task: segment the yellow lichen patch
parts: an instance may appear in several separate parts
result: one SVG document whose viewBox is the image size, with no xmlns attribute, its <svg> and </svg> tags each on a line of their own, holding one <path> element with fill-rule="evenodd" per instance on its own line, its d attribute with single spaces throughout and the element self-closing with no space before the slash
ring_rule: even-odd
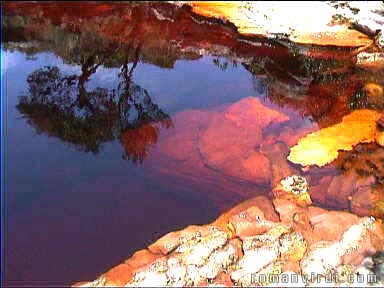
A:
<svg viewBox="0 0 384 288">
<path fill-rule="evenodd" d="M 228 239 L 232 239 L 236 234 L 236 230 L 234 226 L 231 222 L 228 222 L 228 223 L 226 227 L 226 231 Z"/>
<path fill-rule="evenodd" d="M 310 134 L 299 140 L 298 144 L 291 148 L 288 160 L 294 163 L 304 166 L 314 165 L 323 166 L 333 161 L 338 155 L 338 150 L 352 150 L 353 146 L 359 143 L 367 143 L 375 141 L 375 137 L 377 129 L 377 121 L 380 117 L 380 113 L 373 110 L 361 109 L 363 110 L 356 110 L 347 116 L 343 117 L 342 122 L 330 127 L 325 128 Z"/>
<path fill-rule="evenodd" d="M 288 233 L 283 235 L 280 239 L 281 246 L 280 248 L 281 258 L 287 261 L 294 261 L 292 262 L 300 261 L 303 257 L 307 249 L 307 244 L 301 234 L 297 233 Z"/>
</svg>

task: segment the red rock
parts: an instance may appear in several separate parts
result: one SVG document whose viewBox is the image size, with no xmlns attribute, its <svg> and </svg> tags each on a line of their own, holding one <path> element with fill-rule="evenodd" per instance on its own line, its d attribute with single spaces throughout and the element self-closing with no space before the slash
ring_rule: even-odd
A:
<svg viewBox="0 0 384 288">
<path fill-rule="evenodd" d="M 219 274 L 218 275 L 211 284 L 214 286 L 219 287 L 223 287 L 221 286 L 228 287 L 234 287 L 234 284 L 231 279 L 229 274 L 223 273 L 223 272 Z"/>
<path fill-rule="evenodd" d="M 258 98 L 248 97 L 230 106 L 225 110 L 225 114 L 215 116 L 206 130 L 201 133 L 199 140 L 199 148 L 205 162 L 208 166 L 220 171 L 229 176 L 239 179 L 259 183 L 269 183 L 271 176 L 269 161 L 266 156 L 255 149 L 256 146 L 261 143 L 263 139 L 262 134 L 263 129 L 272 123 L 283 122 L 289 120 L 286 115 L 262 105 Z"/>
<path fill-rule="evenodd" d="M 286 156 L 288 155 L 288 146 L 284 143 L 279 141 L 272 144 L 270 143 L 263 143 L 260 148 L 260 151 L 266 155 L 270 161 L 271 170 L 272 176 L 271 186 L 274 187 L 279 184 L 281 180 L 290 175 L 298 174 L 296 170 L 287 164 Z"/>
<path fill-rule="evenodd" d="M 349 198 L 354 192 L 357 179 L 357 175 L 353 173 L 349 173 L 347 174 L 342 174 L 333 178 L 328 187 L 326 194 L 326 201 L 325 203 L 329 205 L 329 207 L 349 208 Z"/>
<path fill-rule="evenodd" d="M 253 206 L 230 217 L 229 221 L 233 226 L 235 230 L 236 236 L 242 238 L 252 236 L 264 233 L 269 230 L 271 226 L 269 222 L 265 223 L 264 220 L 265 220 L 264 213 L 257 207 Z"/>
<path fill-rule="evenodd" d="M 317 125 L 309 124 L 305 124 L 297 127 L 293 126 L 293 124 L 286 127 L 277 135 L 273 134 L 267 136 L 267 137 L 264 141 L 264 143 L 267 147 L 267 144 L 272 144 L 277 141 L 280 141 L 284 143 L 289 147 L 295 145 L 299 140 L 301 138 L 310 133 L 315 131 L 317 129 Z M 287 149 L 287 152 L 289 152 L 289 149 Z"/>
<path fill-rule="evenodd" d="M 356 215 L 347 212 L 339 211 L 330 211 L 317 207 L 308 207 L 308 215 L 310 223 L 313 228 L 313 234 L 317 241 L 337 241 L 341 238 L 343 233 L 352 225 L 357 224 L 359 219 Z"/>
<path fill-rule="evenodd" d="M 375 202 L 374 201 L 376 200 L 372 192 L 373 188 L 369 186 L 365 186 L 360 188 L 357 192 L 352 195 L 351 202 L 351 211 L 357 215 L 362 216 L 368 216 L 372 214 Z"/>
<path fill-rule="evenodd" d="M 274 208 L 271 201 L 267 197 L 263 196 L 258 196 L 247 200 L 237 205 L 228 212 L 224 213 L 211 224 L 216 226 L 225 227 L 229 222 L 231 217 L 234 217 L 244 211 L 250 208 L 255 207 L 259 209 L 263 214 L 265 219 L 275 222 L 279 221 L 279 217 Z M 256 209 L 252 212 L 256 212 Z"/>
<path fill-rule="evenodd" d="M 209 111 L 191 110 L 193 111 L 184 111 L 173 117 L 174 121 L 174 127 L 164 132 L 161 136 L 162 140 L 158 144 L 157 148 L 165 155 L 177 160 L 188 160 L 191 156 L 191 154 L 198 152 L 198 146 L 197 148 L 199 129 L 205 129 L 215 112 Z M 183 146 L 179 144 L 183 142 Z"/>
<path fill-rule="evenodd" d="M 144 249 L 136 252 L 126 261 L 114 267 L 102 275 L 106 279 L 105 286 L 123 286 L 127 284 L 131 279 L 134 274 L 140 269 L 142 269 L 157 259 L 161 257 L 161 255 L 157 255 L 152 253 L 146 249 Z"/>
<path fill-rule="evenodd" d="M 322 177 L 316 185 L 312 185 L 310 188 L 311 197 L 315 202 L 324 204 L 326 203 L 327 191 L 328 188 L 334 177 L 329 175 L 327 176 Z"/>
<path fill-rule="evenodd" d="M 362 186 L 358 188 L 356 192 L 352 195 L 351 204 L 351 211 L 356 214 L 360 216 L 372 216 L 380 218 L 384 218 L 384 191 L 383 187 L 379 186 L 374 188 L 370 185 L 368 186 Z"/>
<path fill-rule="evenodd" d="M 280 219 L 280 221 L 287 223 L 292 222 L 295 214 L 301 210 L 301 209 L 298 205 L 291 201 L 287 199 L 281 198 L 277 198 L 273 200 L 273 202 L 275 209 L 279 215 Z"/>
<path fill-rule="evenodd" d="M 263 128 L 272 123 L 284 122 L 289 120 L 288 116 L 276 110 L 271 109 L 267 107 L 262 104 L 259 98 L 253 97 L 249 97 L 241 100 L 232 105 L 227 108 L 225 113 L 225 117 L 233 122 L 240 128 L 253 128 L 259 130 Z"/>
<path fill-rule="evenodd" d="M 103 275 L 106 279 L 106 281 L 105 285 L 108 286 L 125 286 L 132 278 L 134 274 L 132 267 L 127 264 L 123 263 L 114 267 Z"/>
</svg>

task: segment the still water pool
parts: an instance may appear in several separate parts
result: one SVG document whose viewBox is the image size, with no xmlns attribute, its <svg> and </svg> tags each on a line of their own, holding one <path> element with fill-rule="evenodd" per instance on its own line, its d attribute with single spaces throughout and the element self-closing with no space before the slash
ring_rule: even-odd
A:
<svg viewBox="0 0 384 288">
<path fill-rule="evenodd" d="M 281 170 L 307 174 L 313 188 L 313 201 L 322 207 L 351 210 L 350 198 L 356 189 L 354 172 L 375 189 L 381 189 L 383 157 L 382 148 L 372 144 L 341 156 L 331 165 L 306 171 L 286 160 L 289 148 L 307 133 L 336 123 L 353 109 L 371 105 L 359 98 L 366 83 L 383 81 L 382 73 L 359 70 L 352 50 L 321 47 L 291 47 L 272 41 L 243 39 L 224 25 L 193 22 L 188 11 L 178 14 L 166 5 L 156 4 L 134 5 L 115 5 L 87 4 L 72 7 L 56 5 L 18 5 L 5 7 L 2 79 L 4 92 L 6 136 L 5 143 L 6 174 L 5 193 L 5 278 L 8 285 L 66 285 L 82 279 L 91 279 L 130 256 L 135 250 L 142 249 L 167 232 L 193 224 L 207 223 L 236 204 L 253 196 L 269 193 Z M 333 178 L 352 184 L 339 193 L 327 188 Z M 159 9 L 173 21 L 159 20 L 153 9 Z M 373 169 L 360 165 L 364 160 L 376 164 Z M 359 214 L 372 213 L 369 206 Z"/>
</svg>

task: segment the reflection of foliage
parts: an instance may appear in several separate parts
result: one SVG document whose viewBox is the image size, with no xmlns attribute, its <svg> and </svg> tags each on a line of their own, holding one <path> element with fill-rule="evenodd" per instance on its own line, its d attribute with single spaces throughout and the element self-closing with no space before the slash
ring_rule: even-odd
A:
<svg viewBox="0 0 384 288">
<path fill-rule="evenodd" d="M 21 97 L 17 107 L 39 133 L 44 132 L 49 135 L 57 137 L 78 147 L 83 151 L 95 153 L 99 152 L 101 143 L 122 137 L 122 144 L 131 143 L 125 149 L 127 156 L 135 161 L 141 162 L 148 153 L 147 145 L 152 145 L 156 142 L 158 129 L 153 127 L 151 123 L 160 122 L 167 127 L 172 125 L 169 116 L 153 103 L 147 91 L 139 86 L 132 83 L 130 79 L 134 66 L 128 71 L 128 64 L 123 65 L 120 84 L 117 90 L 110 90 L 98 87 L 89 92 L 83 87 L 91 74 L 95 72 L 98 65 L 90 57 L 82 67 L 82 72 L 80 76 L 75 75 L 63 76 L 58 67 L 43 67 L 30 74 L 27 80 L 29 87 L 28 95 Z M 154 128 L 149 138 L 148 133 L 134 132 L 143 125 Z M 126 137 L 143 137 L 140 139 L 130 139 Z M 142 147 L 132 147 L 136 144 Z M 149 131 L 148 127 L 142 131 Z"/>
<path fill-rule="evenodd" d="M 228 69 L 229 62 L 227 61 L 223 61 L 219 58 L 214 58 L 213 60 L 213 64 L 219 68 L 220 70 L 224 71 Z M 232 61 L 232 67 L 237 67 L 237 63 L 236 61 Z"/>
<path fill-rule="evenodd" d="M 129 159 L 134 162 L 142 162 L 148 154 L 148 148 L 153 145 L 157 142 L 158 134 L 158 127 L 149 124 L 145 124 L 135 129 L 127 129 L 122 135 L 120 139 L 121 142 L 124 147 L 125 152 L 122 158 Z"/>
<path fill-rule="evenodd" d="M 366 100 L 366 96 L 363 92 L 359 90 L 353 96 L 349 105 L 352 110 L 366 108 L 367 105 Z"/>
<path fill-rule="evenodd" d="M 116 33 L 116 38 L 106 37 L 101 27 L 115 24 L 116 17 L 112 15 L 98 19 L 86 20 L 81 29 L 79 30 L 71 28 L 71 25 L 56 25 L 47 19 L 42 19 L 31 16 L 11 15 L 5 15 L 3 22 L 3 33 L 5 36 L 3 40 L 4 49 L 22 51 L 30 55 L 45 51 L 53 52 L 61 57 L 65 63 L 81 65 L 83 60 L 96 55 L 102 62 L 104 67 L 119 67 L 124 60 L 133 61 L 136 55 L 134 49 L 129 49 L 129 47 L 137 45 L 138 40 L 142 35 L 134 33 L 131 27 L 136 26 L 138 24 L 128 22 L 122 35 Z M 161 39 L 161 37 L 154 39 L 147 37 L 140 50 L 139 58 L 141 62 L 150 63 L 166 68 L 172 68 L 177 59 L 196 59 L 200 57 L 197 53 L 183 52 L 173 43 Z M 133 33 L 128 34 L 123 34 L 130 31 Z"/>
<path fill-rule="evenodd" d="M 297 111 L 300 116 L 306 117 L 322 125 L 327 125 L 339 121 L 342 116 L 350 111 L 348 105 L 352 97 L 360 85 L 360 80 L 353 75 L 354 57 L 348 51 L 337 48 L 333 48 L 309 47 L 299 48 L 293 46 L 289 48 L 290 53 L 276 56 L 277 57 L 265 56 L 257 56 L 243 64 L 246 69 L 252 73 L 255 90 L 259 93 L 265 88 L 268 100 L 282 107 L 291 108 Z M 340 107 L 340 111 L 335 109 L 336 106 Z"/>
</svg>

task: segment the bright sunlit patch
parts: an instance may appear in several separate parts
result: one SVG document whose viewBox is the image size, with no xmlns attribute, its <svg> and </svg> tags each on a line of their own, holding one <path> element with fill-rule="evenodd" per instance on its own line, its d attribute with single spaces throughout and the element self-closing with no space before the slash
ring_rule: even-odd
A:
<svg viewBox="0 0 384 288">
<path fill-rule="evenodd" d="M 363 46 L 368 45 L 373 42 L 363 34 L 355 30 L 350 29 L 345 25 L 330 25 L 335 14 L 336 10 L 325 2 L 315 1 L 308 2 L 296 1 L 286 3 L 279 1 L 205 1 L 189 1 L 195 13 L 208 17 L 214 17 L 229 21 L 235 25 L 240 33 L 250 35 L 262 35 L 271 36 L 274 34 L 288 34 L 290 40 L 300 43 L 307 43 L 323 45 L 354 46 Z"/>
<path fill-rule="evenodd" d="M 380 117 L 380 113 L 374 110 L 369 110 L 364 109 L 360 110 L 357 110 L 348 115 L 343 118 L 342 122 L 330 127 L 322 129 L 310 134 L 299 140 L 298 144 L 292 147 L 288 158 L 291 162 L 305 166 L 314 165 L 323 166 L 333 161 L 338 155 L 338 150 L 352 150 L 353 146 L 359 143 L 367 143 L 375 141 L 376 127 L 376 122 Z"/>
</svg>

